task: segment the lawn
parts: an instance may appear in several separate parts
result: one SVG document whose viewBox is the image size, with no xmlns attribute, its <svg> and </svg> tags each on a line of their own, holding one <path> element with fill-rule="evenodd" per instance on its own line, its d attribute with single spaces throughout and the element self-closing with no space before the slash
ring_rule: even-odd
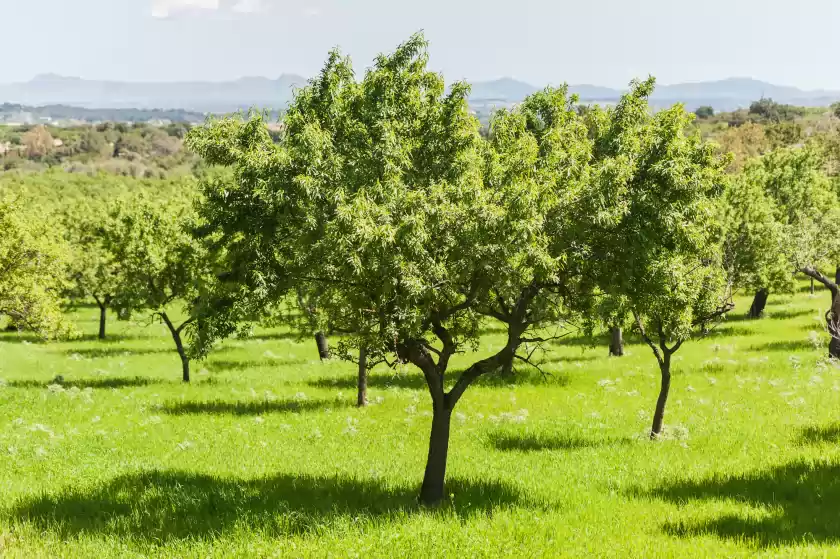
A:
<svg viewBox="0 0 840 559">
<path fill-rule="evenodd" d="M 315 344 L 279 330 L 260 330 L 252 339 L 228 341 L 204 362 L 193 364 L 193 384 L 180 383 L 180 364 L 164 325 L 110 322 L 111 340 L 95 341 L 98 310 L 84 307 L 73 314 L 87 337 L 70 343 L 38 343 L 24 334 L 2 334 L 0 348 L 0 556 L 19 557 L 328 557 L 633 557 L 840 556 L 840 368 L 827 361 L 821 317 L 830 300 L 824 291 L 812 296 L 803 291 L 792 297 L 772 296 L 765 319 L 745 321 L 749 299 L 739 299 L 735 313 L 706 339 L 688 343 L 675 355 L 675 376 L 666 416 L 666 439 L 651 443 L 646 437 L 658 389 L 658 370 L 650 349 L 631 338 L 625 358 L 607 358 L 606 340 L 593 347 L 578 338 L 565 339 L 544 356 L 549 377 L 527 371 L 512 380 L 486 379 L 469 390 L 456 409 L 449 456 L 447 505 L 426 511 L 414 502 L 424 468 L 431 417 L 429 397 L 419 373 L 409 367 L 396 371 L 377 369 L 370 380 L 370 407 L 356 410 L 353 364 L 318 361 Z M 488 327 L 482 351 L 502 345 L 502 333 Z"/>
</svg>

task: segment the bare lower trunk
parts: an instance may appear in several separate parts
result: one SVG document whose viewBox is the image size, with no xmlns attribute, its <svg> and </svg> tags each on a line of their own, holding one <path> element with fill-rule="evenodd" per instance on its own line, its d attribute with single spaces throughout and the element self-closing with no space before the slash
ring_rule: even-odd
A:
<svg viewBox="0 0 840 559">
<path fill-rule="evenodd" d="M 181 330 L 175 327 L 165 312 L 159 314 L 169 329 L 175 343 L 177 352 L 182 362 L 182 378 L 183 382 L 188 383 L 190 382 L 190 361 L 182 342 L 181 334 Z"/>
<path fill-rule="evenodd" d="M 832 292 L 832 304 L 831 308 L 826 314 L 827 329 L 831 337 L 829 345 L 829 354 L 831 358 L 840 359 L 840 290 L 834 289 Z"/>
<path fill-rule="evenodd" d="M 611 335 L 611 341 L 609 349 L 609 355 L 612 356 L 620 357 L 624 355 L 624 346 L 622 329 L 619 327 L 613 327 L 610 329 Z"/>
<path fill-rule="evenodd" d="M 657 400 L 650 437 L 654 439 L 658 438 L 661 434 L 663 426 L 665 409 L 669 393 L 671 380 L 670 363 L 670 354 L 666 354 L 660 364 L 661 380 L 660 392 Z"/>
<path fill-rule="evenodd" d="M 323 361 L 330 358 L 328 341 L 326 335 L 320 331 L 315 334 L 315 339 L 320 359 Z"/>
<path fill-rule="evenodd" d="M 98 305 L 100 309 L 99 326 L 98 339 L 104 340 L 106 336 L 106 327 L 107 307 L 103 304 Z"/>
<path fill-rule="evenodd" d="M 367 360 L 367 354 L 365 349 L 361 348 L 359 353 L 358 374 L 358 382 L 357 405 L 359 407 L 363 407 L 367 405 L 367 381 L 368 377 Z"/>
<path fill-rule="evenodd" d="M 811 278 L 810 281 L 810 294 L 813 295 L 814 295 L 815 291 L 815 283 L 813 278 Z"/>
<path fill-rule="evenodd" d="M 840 285 L 840 266 L 837 266 L 835 272 L 835 284 Z M 812 280 L 813 282 L 813 277 Z"/>
<path fill-rule="evenodd" d="M 749 312 L 749 317 L 755 319 L 759 318 L 763 315 L 769 295 L 769 290 L 765 289 L 761 289 L 757 291 Z"/>
<path fill-rule="evenodd" d="M 427 463 L 420 493 L 420 500 L 423 505 L 431 506 L 439 503 L 445 498 L 445 490 L 444 483 L 446 470 L 451 418 L 451 410 L 442 405 L 434 407 Z"/>
</svg>

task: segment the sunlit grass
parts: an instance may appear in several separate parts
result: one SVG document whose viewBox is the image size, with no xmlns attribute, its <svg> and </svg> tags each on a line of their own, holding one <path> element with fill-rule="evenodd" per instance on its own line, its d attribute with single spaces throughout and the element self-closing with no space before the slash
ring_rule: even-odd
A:
<svg viewBox="0 0 840 559">
<path fill-rule="evenodd" d="M 822 291 L 815 295 L 771 296 L 766 319 L 742 320 L 750 301 L 739 299 L 737 312 L 706 339 L 686 344 L 675 357 L 676 372 L 666 416 L 666 440 L 646 441 L 658 385 L 658 369 L 647 347 L 632 342 L 624 359 L 608 359 L 605 340 L 593 348 L 572 339 L 553 346 L 543 366 L 552 376 L 527 371 L 511 381 L 488 379 L 468 391 L 456 409 L 450 450 L 448 504 L 435 512 L 420 509 L 414 500 L 423 472 L 430 423 L 429 398 L 418 372 L 377 369 L 370 383 L 370 408 L 356 410 L 353 364 L 318 361 L 314 342 L 269 329 L 250 340 L 230 340 L 205 362 L 194 364 L 192 385 L 181 384 L 179 362 L 163 325 L 110 322 L 111 340 L 95 341 L 97 312 L 82 308 L 74 314 L 88 337 L 72 343 L 40 344 L 21 334 L 2 334 L 0 353 L 0 555 L 27 557 L 236 556 L 492 557 L 569 556 L 684 557 L 755 555 L 840 556 L 840 369 L 827 361 L 821 319 L 829 297 Z M 499 331 L 486 335 L 485 353 L 504 343 Z M 465 366 L 475 357 L 466 355 L 453 365 Z"/>
</svg>

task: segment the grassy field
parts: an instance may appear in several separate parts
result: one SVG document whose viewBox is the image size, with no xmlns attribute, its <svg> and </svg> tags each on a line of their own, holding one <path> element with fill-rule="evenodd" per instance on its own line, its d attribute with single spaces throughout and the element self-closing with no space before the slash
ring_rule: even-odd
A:
<svg viewBox="0 0 840 559">
<path fill-rule="evenodd" d="M 631 339 L 626 358 L 607 358 L 606 342 L 595 348 L 567 339 L 544 357 L 553 376 L 521 375 L 513 382 L 486 380 L 469 390 L 456 409 L 450 451 L 447 505 L 434 511 L 420 509 L 414 502 L 424 466 L 431 417 L 429 398 L 418 372 L 375 370 L 370 383 L 371 407 L 356 410 L 353 364 L 318 361 L 314 342 L 266 329 L 250 340 L 232 340 L 195 367 L 193 385 L 181 384 L 179 362 L 163 326 L 112 322 L 110 341 L 95 341 L 97 310 L 87 307 L 74 313 L 87 338 L 69 343 L 40 344 L 19 333 L 0 338 L 0 557 L 225 557 L 501 557 L 682 557 L 741 556 L 840 557 L 840 369 L 827 361 L 821 318 L 829 296 L 802 292 L 793 297 L 771 296 L 766 319 L 744 321 L 749 301 L 742 298 L 730 319 L 705 340 L 686 344 L 675 357 L 676 373 L 666 417 L 667 437 L 657 443 L 646 440 L 658 387 L 658 369 L 648 348 Z M 489 331 L 485 351 L 503 343 L 500 333 Z"/>
</svg>

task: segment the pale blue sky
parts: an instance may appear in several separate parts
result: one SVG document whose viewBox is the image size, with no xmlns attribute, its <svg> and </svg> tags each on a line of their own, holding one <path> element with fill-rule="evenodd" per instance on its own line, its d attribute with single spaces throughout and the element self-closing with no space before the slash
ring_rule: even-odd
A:
<svg viewBox="0 0 840 559">
<path fill-rule="evenodd" d="M 654 74 L 662 84 L 744 76 L 802 88 L 840 88 L 840 0 L 697 0 L 581 0 L 574 2 L 562 0 L 258 0 L 0 0 L 0 35 L 5 53 L 0 64 L 0 83 L 27 80 L 36 74 L 50 72 L 87 78 L 141 81 L 224 80 L 250 75 L 275 76 L 285 72 L 309 76 L 318 70 L 330 47 L 337 45 L 352 56 L 358 68 L 367 67 L 375 53 L 389 50 L 415 30 L 424 29 L 431 42 L 431 65 L 445 74 L 448 81 L 464 78 L 478 81 L 508 75 L 538 85 L 563 82 L 623 86 L 633 77 Z"/>
</svg>

